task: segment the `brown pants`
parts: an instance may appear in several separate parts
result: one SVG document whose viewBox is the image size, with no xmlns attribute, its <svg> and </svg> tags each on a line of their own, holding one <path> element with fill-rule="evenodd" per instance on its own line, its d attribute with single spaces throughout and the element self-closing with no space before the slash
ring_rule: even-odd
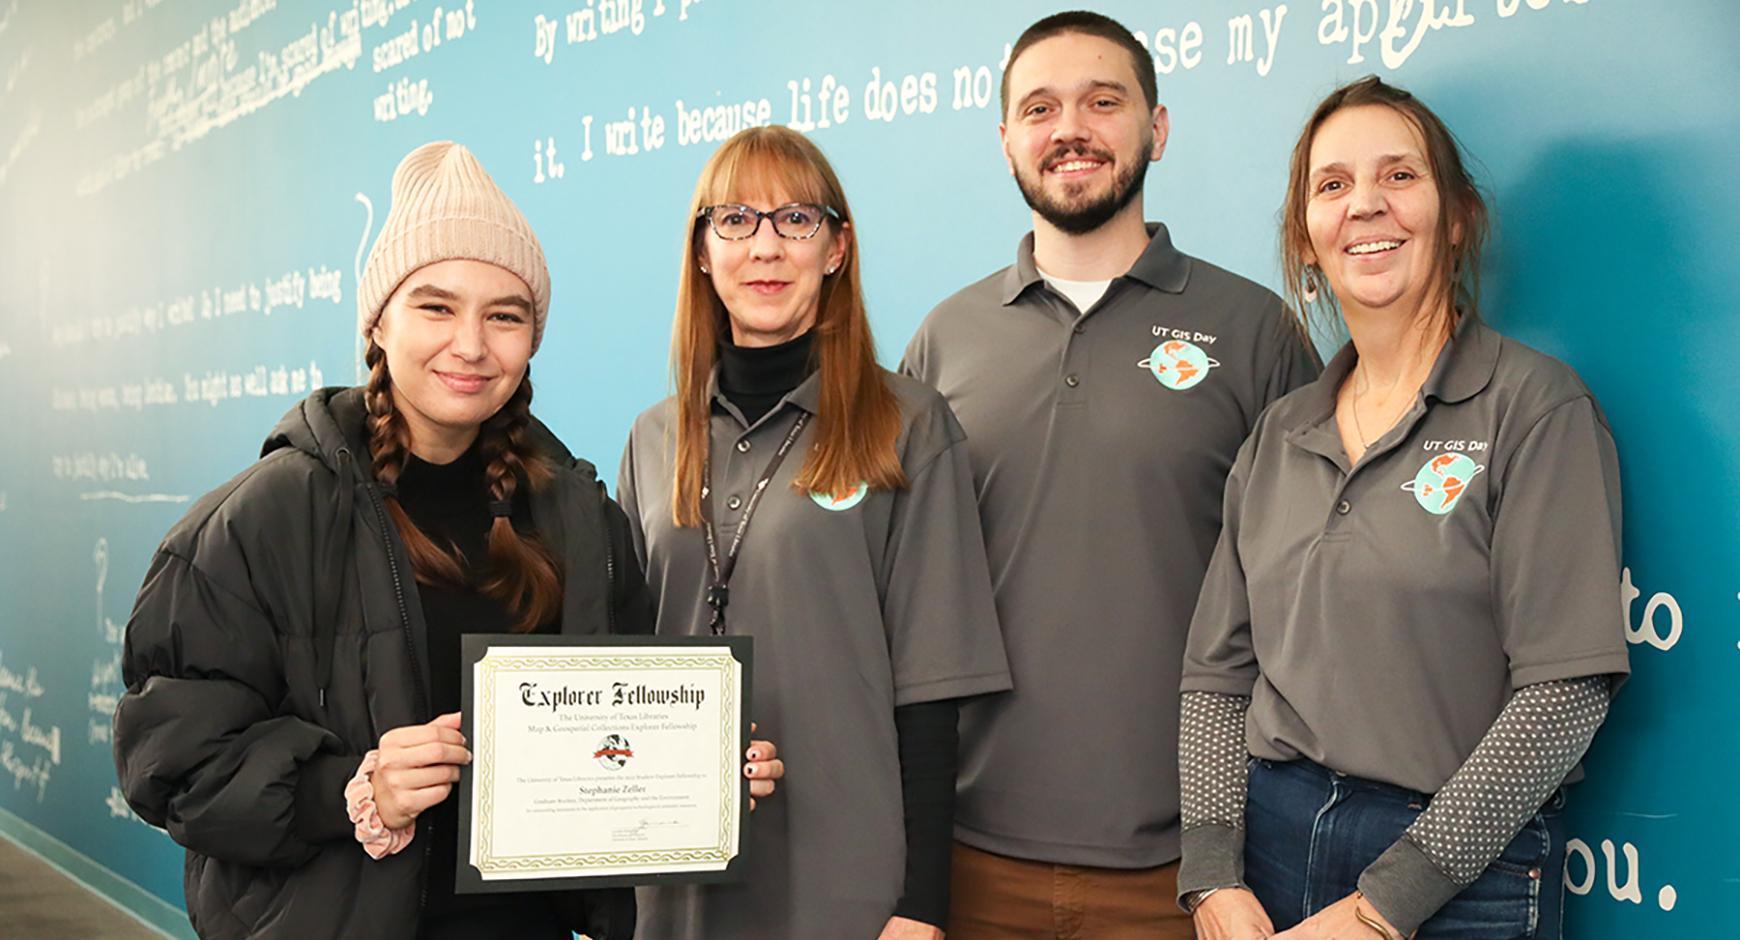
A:
<svg viewBox="0 0 1740 940">
<path fill-rule="evenodd" d="M 1150 869 L 1122 870 L 1050 864 L 1016 859 L 985 852 L 956 842 L 952 858 L 952 901 L 946 936 L 951 940 L 1194 940 L 1193 920 L 1176 905 L 1177 863 Z"/>
</svg>

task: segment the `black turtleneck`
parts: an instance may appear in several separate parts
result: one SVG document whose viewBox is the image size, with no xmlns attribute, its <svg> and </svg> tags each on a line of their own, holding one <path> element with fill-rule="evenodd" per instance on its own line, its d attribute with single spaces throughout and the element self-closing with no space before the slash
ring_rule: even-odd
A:
<svg viewBox="0 0 1740 940">
<path fill-rule="evenodd" d="M 722 394 L 741 411 L 747 423 L 753 425 L 782 399 L 804 381 L 812 370 L 813 330 L 784 343 L 765 347 L 743 347 L 724 340 L 719 345 L 719 386 Z"/>
<path fill-rule="evenodd" d="M 460 636 L 466 633 L 509 633 L 512 618 L 505 602 L 485 594 L 479 587 L 487 570 L 487 537 L 492 521 L 484 462 L 477 443 L 448 465 L 432 464 L 410 455 L 396 484 L 399 501 L 416 526 L 438 546 L 458 548 L 469 584 L 417 584 L 417 590 L 426 625 L 431 677 L 431 704 L 438 715 L 461 709 Z M 449 798 L 419 817 L 416 839 L 432 839 L 427 877 L 428 894 L 419 940 L 481 935 L 529 940 L 569 936 L 541 894 L 488 894 L 459 896 L 454 893 L 458 790 L 456 786 Z M 532 529 L 528 501 L 517 496 L 512 519 L 522 533 Z M 537 632 L 553 632 L 556 623 L 542 624 Z"/>
<path fill-rule="evenodd" d="M 894 914 L 943 928 L 947 919 L 958 740 L 958 704 L 953 700 L 899 706 L 895 712 L 907 848 L 903 895 Z M 813 372 L 813 330 L 783 344 L 765 347 L 741 347 L 724 340 L 719 347 L 719 387 L 722 395 L 738 408 L 747 424 L 754 425 Z"/>
</svg>

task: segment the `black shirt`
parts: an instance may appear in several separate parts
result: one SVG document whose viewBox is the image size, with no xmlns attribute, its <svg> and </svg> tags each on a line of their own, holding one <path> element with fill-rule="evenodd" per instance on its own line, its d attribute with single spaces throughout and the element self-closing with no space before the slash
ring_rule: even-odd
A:
<svg viewBox="0 0 1740 940">
<path fill-rule="evenodd" d="M 461 710 L 460 636 L 467 633 L 509 633 L 513 619 L 505 603 L 484 593 L 480 586 L 488 572 L 487 536 L 493 520 L 489 510 L 490 497 L 480 447 L 476 443 L 452 463 L 437 466 L 409 456 L 397 484 L 399 501 L 418 528 L 440 547 L 456 549 L 470 581 L 463 585 L 419 583 L 417 587 L 426 624 L 431 676 L 431 703 L 437 715 Z M 454 895 L 458 791 L 457 786 L 447 800 L 424 813 L 417 821 L 417 839 L 431 839 L 426 902 L 420 936 L 425 940 L 448 935 L 567 939 L 568 934 L 542 894 Z M 512 521 L 521 533 L 531 532 L 530 505 L 520 492 L 514 501 Z M 538 633 L 556 633 L 560 623 L 554 621 L 538 626 Z"/>
<path fill-rule="evenodd" d="M 813 372 L 813 330 L 782 344 L 764 347 L 741 347 L 724 340 L 719 347 L 719 390 L 741 411 L 746 422 L 752 426 Z"/>
</svg>

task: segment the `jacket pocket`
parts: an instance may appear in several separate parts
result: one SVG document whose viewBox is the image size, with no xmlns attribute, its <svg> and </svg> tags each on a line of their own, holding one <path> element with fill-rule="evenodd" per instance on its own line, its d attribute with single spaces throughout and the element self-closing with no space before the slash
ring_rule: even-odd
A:
<svg viewBox="0 0 1740 940">
<path fill-rule="evenodd" d="M 189 852 L 185 866 L 184 887 L 191 924 L 204 940 L 225 940 L 248 937 L 271 910 L 274 899 L 278 897 L 291 873 L 277 869 L 257 868 L 219 861 Z"/>
</svg>

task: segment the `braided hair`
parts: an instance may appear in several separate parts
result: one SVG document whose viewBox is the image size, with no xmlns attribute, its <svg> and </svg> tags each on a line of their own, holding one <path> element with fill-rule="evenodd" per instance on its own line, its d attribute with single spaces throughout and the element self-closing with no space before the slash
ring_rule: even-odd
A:
<svg viewBox="0 0 1740 940">
<path fill-rule="evenodd" d="M 396 406 L 384 351 L 370 338 L 365 359 L 371 373 L 365 390 L 372 468 L 375 479 L 386 488 L 386 508 L 405 546 L 418 583 L 472 586 L 507 605 L 516 616 L 510 628 L 517 633 L 529 632 L 553 618 L 560 609 L 563 591 L 559 569 L 550 551 L 535 536 L 518 533 L 507 515 L 494 515 L 487 538 L 488 553 L 482 582 L 473 584 L 457 547 L 441 547 L 417 527 L 397 498 L 395 487 L 411 450 L 410 428 Z M 511 503 L 522 484 L 538 489 L 554 476 L 548 463 L 528 446 L 526 438 L 533 392 L 529 370 L 508 402 L 479 428 L 480 452 L 485 464 L 485 476 L 491 501 Z"/>
</svg>

